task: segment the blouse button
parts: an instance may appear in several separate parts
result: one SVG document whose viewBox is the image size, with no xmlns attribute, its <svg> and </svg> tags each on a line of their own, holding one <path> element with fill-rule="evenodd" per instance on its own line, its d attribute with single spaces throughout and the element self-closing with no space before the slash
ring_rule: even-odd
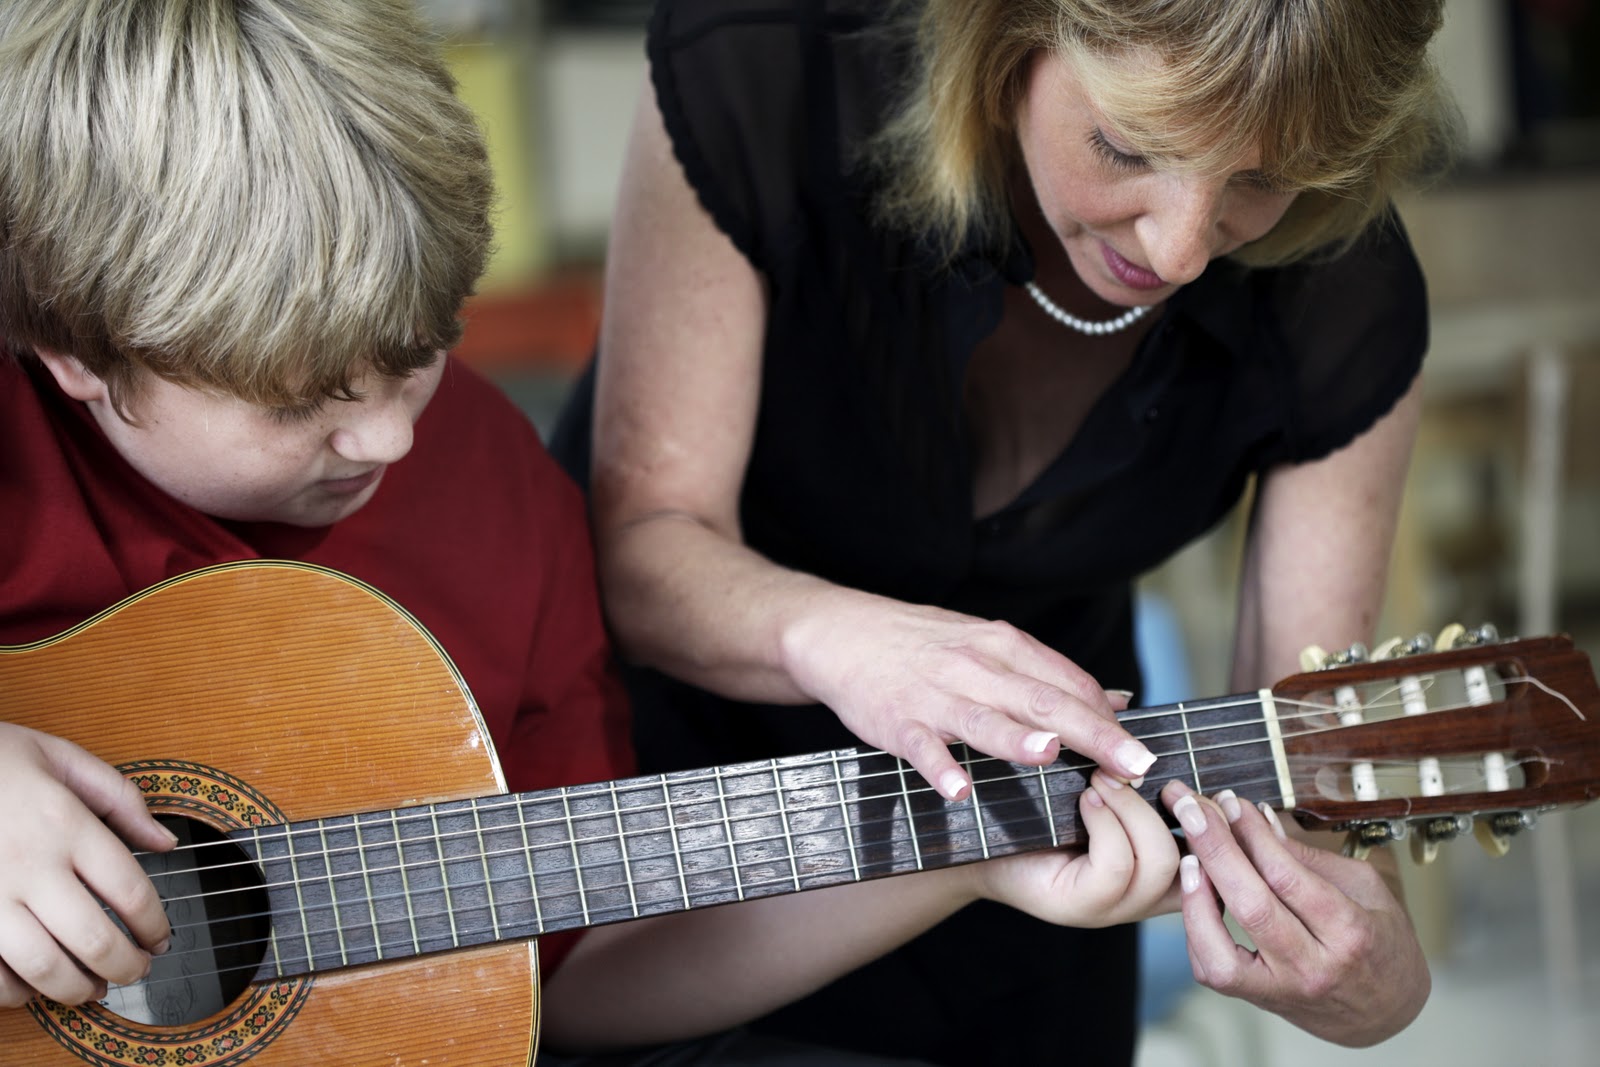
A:
<svg viewBox="0 0 1600 1067">
<path fill-rule="evenodd" d="M 1144 419 L 1146 423 L 1154 423 L 1159 418 L 1160 410 L 1158 406 L 1150 406 L 1144 414 Z"/>
</svg>

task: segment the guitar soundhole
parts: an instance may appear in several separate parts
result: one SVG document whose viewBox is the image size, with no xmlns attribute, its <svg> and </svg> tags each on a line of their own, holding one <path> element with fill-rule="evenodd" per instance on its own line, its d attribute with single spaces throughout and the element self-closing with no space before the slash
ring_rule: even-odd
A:
<svg viewBox="0 0 1600 1067">
<path fill-rule="evenodd" d="M 131 1022 L 167 1026 L 191 1024 L 220 1012 L 239 997 L 256 976 L 265 955 L 270 931 L 267 893 L 259 869 L 244 851 L 211 826 L 190 819 L 164 814 L 157 817 L 179 838 L 179 845 L 169 853 L 141 855 L 140 862 L 161 895 L 172 932 L 170 951 L 154 959 L 150 974 L 133 985 L 112 987 L 101 1005 Z"/>
</svg>

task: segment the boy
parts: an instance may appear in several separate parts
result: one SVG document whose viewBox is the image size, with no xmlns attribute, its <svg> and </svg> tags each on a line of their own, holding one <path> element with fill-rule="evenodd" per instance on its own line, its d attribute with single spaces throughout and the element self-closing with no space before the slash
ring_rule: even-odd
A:
<svg viewBox="0 0 1600 1067">
<path fill-rule="evenodd" d="M 514 791 L 628 774 L 627 721 L 599 618 L 583 504 L 520 415 L 487 384 L 443 354 L 457 337 L 456 313 L 484 265 L 491 187 L 483 143 L 416 15 L 400 0 L 14 0 L 0 10 L 0 557 L 0 645 L 44 639 L 156 581 L 215 562 L 271 556 L 327 565 L 371 583 L 412 611 L 455 659 L 479 704 Z M 584 1050 L 710 1034 L 771 1009 L 877 954 L 980 896 L 1007 900 L 1064 923 L 1131 921 L 1169 903 L 1178 856 L 1163 822 L 1131 791 L 1097 777 L 1082 806 L 1095 851 L 1034 856 L 601 928 L 577 941 L 546 939 L 545 1043 Z M 139 977 L 170 936 L 158 899 L 127 850 L 171 845 L 115 770 L 67 741 L 0 723 L 0 1007 L 17 1007 L 39 993 L 74 1004 Z M 90 891 L 124 920 L 135 941 L 119 936 Z"/>
</svg>

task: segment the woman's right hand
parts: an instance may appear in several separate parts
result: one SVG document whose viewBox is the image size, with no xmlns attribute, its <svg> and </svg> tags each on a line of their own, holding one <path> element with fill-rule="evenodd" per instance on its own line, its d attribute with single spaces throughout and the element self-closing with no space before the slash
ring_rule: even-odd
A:
<svg viewBox="0 0 1600 1067">
<path fill-rule="evenodd" d="M 1114 720 L 1112 703 L 1096 681 L 1076 665 L 1014 627 L 851 590 L 774 564 L 743 543 L 739 504 L 757 422 L 768 306 L 765 280 L 712 220 L 683 176 L 649 85 L 644 86 L 627 157 L 607 261 L 607 290 L 628 295 L 605 305 L 596 391 L 591 503 L 606 615 L 623 654 L 688 682 L 732 698 L 769 703 L 824 702 L 861 740 L 907 759 L 946 797 L 964 797 L 969 779 L 945 746 L 958 739 L 989 755 L 1029 764 L 1047 764 L 1064 744 L 1125 780 L 1141 776 L 1154 758 Z"/>
<path fill-rule="evenodd" d="M 147 974 L 151 955 L 166 951 L 171 932 L 157 893 L 127 846 L 165 851 L 175 844 L 173 837 L 153 819 L 134 785 L 112 768 L 72 742 L 11 724 L 0 723 L 0 870 L 0 1007 L 19 1007 L 39 993 L 70 1006 L 103 996 L 107 982 L 132 983 Z M 99 901 L 103 901 L 128 926 L 137 944 L 119 929 Z"/>
<path fill-rule="evenodd" d="M 784 653 L 791 677 L 809 696 L 829 706 L 858 738 L 908 760 L 943 796 L 959 800 L 971 782 L 947 746 L 957 739 L 986 754 L 1019 763 L 1042 765 L 1055 759 L 1062 745 L 1098 763 L 1112 775 L 1129 781 L 1143 775 L 1156 758 L 1118 724 L 1113 713 L 1126 705 L 1126 695 L 1107 692 L 1078 665 L 1011 625 L 844 590 L 835 591 L 831 612 L 803 617 L 785 632 Z"/>
</svg>

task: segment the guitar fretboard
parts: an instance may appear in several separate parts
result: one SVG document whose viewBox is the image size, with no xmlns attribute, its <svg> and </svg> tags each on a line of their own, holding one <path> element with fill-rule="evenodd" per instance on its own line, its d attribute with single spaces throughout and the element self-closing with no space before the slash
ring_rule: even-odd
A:
<svg viewBox="0 0 1600 1067">
<path fill-rule="evenodd" d="M 270 942 L 260 978 L 289 976 L 979 861 L 988 858 L 1083 842 L 1077 804 L 1093 766 L 1069 750 L 1048 767 L 1030 767 L 984 757 L 956 747 L 976 784 L 968 800 L 946 801 L 901 760 L 880 752 L 854 749 L 594 784 L 315 820 L 237 832 L 231 837 L 261 865 L 272 913 Z M 1140 710 L 1124 716 L 1124 724 L 1159 756 L 1141 791 L 1152 801 L 1164 782 L 1178 778 L 1209 793 L 1228 786 L 1247 799 L 1278 801 L 1278 779 L 1260 701 L 1252 695 Z"/>
</svg>

